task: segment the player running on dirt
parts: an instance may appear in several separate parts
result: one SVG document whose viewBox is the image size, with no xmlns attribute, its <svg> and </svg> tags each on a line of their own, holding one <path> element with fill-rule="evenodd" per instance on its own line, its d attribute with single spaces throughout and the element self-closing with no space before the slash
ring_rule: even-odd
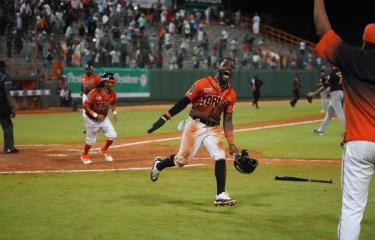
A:
<svg viewBox="0 0 375 240">
<path fill-rule="evenodd" d="M 226 166 L 224 141 L 223 141 L 220 128 L 220 117 L 224 111 L 224 119 L 223 124 L 225 136 L 229 145 L 229 151 L 231 155 L 239 153 L 234 141 L 232 117 L 233 109 L 236 99 L 236 94 L 229 81 L 233 74 L 234 66 L 234 60 L 230 58 L 224 58 L 219 65 L 219 70 L 216 76 L 208 76 L 200 79 L 195 82 L 182 99 L 178 102 L 157 120 L 147 132 L 151 133 L 164 125 L 166 121 L 183 110 L 190 103 L 192 103 L 192 107 L 182 135 L 180 148 L 177 154 L 173 154 L 166 158 L 156 157 L 150 172 L 151 181 L 156 181 L 160 173 L 164 168 L 176 166 L 182 167 L 190 162 L 193 158 L 203 143 L 212 158 L 215 162 L 215 173 L 217 188 L 217 194 L 214 201 L 214 205 L 232 205 L 236 204 L 236 200 L 232 199 L 225 191 L 226 177 Z"/>
<path fill-rule="evenodd" d="M 117 135 L 111 122 L 107 116 L 108 112 L 110 108 L 112 109 L 113 121 L 117 120 L 116 104 L 117 98 L 116 93 L 113 89 L 113 85 L 114 85 L 116 81 L 113 73 L 106 73 L 101 76 L 101 81 L 95 89 L 91 90 L 86 101 L 82 104 L 85 111 L 86 116 L 84 119 L 84 123 L 86 131 L 86 142 L 84 147 L 84 151 L 81 156 L 81 159 L 84 164 L 91 164 L 92 162 L 88 154 L 91 146 L 95 144 L 98 131 L 101 129 L 107 138 L 105 145 L 101 149 L 101 151 L 104 155 L 106 161 L 113 161 L 113 159 L 109 152 L 109 147 L 113 142 Z"/>
</svg>

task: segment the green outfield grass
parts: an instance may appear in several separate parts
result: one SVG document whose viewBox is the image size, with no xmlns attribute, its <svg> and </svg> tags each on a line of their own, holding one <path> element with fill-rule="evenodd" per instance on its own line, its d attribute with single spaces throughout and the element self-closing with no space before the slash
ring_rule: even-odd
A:
<svg viewBox="0 0 375 240">
<path fill-rule="evenodd" d="M 199 167 L 167 170 L 162 173 L 159 180 L 154 183 L 149 180 L 148 170 L 96 173 L 24 174 L 0 175 L 0 240 L 10 240 L 29 239 L 33 240 L 56 239 L 107 239 L 146 240 L 150 239 L 163 240 L 169 239 L 186 240 L 196 239 L 219 240 L 237 239 L 266 240 L 298 240 L 335 239 L 340 206 L 340 165 L 289 166 L 260 165 L 252 175 L 238 174 L 228 161 L 228 174 L 227 191 L 240 203 L 234 207 L 214 207 L 212 203 L 215 193 L 215 179 L 212 165 Z M 238 147 L 262 154 L 264 158 L 309 159 L 340 159 L 342 150 L 339 146 L 342 130 L 337 120 L 330 124 L 325 135 L 320 137 L 313 134 L 313 129 L 318 127 L 319 123 L 235 133 Z M 81 111 L 70 113 L 40 114 L 19 114 L 14 121 L 16 144 L 58 144 L 83 143 L 84 137 Z M 259 110 L 250 107 L 250 103 L 241 103 L 236 106 L 234 117 L 235 126 L 244 126 L 247 124 L 301 118 L 318 114 L 321 104 L 317 101 L 310 105 L 303 101 L 299 102 L 296 108 L 292 108 L 285 102 L 261 102 Z M 168 107 L 150 110 L 130 110 L 126 108 L 119 112 L 119 120 L 115 125 L 119 138 L 125 139 L 131 136 L 143 136 L 148 128 Z M 375 234 L 371 227 L 375 224 L 375 188 L 371 186 L 368 204 L 362 226 L 361 239 L 375 239 Z M 276 175 L 286 175 L 310 178 L 333 180 L 333 184 L 273 181 Z M 176 127 L 179 121 L 187 117 L 189 110 L 184 110 L 154 134 L 177 132 Z M 169 141 L 158 144 L 169 145 L 178 145 L 180 141 Z"/>
<path fill-rule="evenodd" d="M 253 175 L 242 175 L 229 166 L 227 189 L 239 203 L 234 207 L 214 207 L 212 203 L 215 193 L 215 186 L 212 166 L 178 169 L 169 169 L 163 172 L 157 182 L 150 182 L 147 170 L 104 173 L 95 173 L 0 175 L 0 227 L 2 240 L 37 239 L 125 239 L 129 240 L 168 239 L 207 239 L 226 240 L 231 239 L 258 240 L 293 239 L 297 240 L 336 239 L 336 230 L 340 207 L 339 166 L 274 166 L 266 165 L 259 167 Z M 362 239 L 375 239 L 375 234 L 372 228 L 375 221 L 374 193 L 370 194 L 368 207 L 363 222 Z M 333 179 L 333 184 L 273 181 L 275 175 L 287 175 L 325 179 Z"/>
<path fill-rule="evenodd" d="M 325 135 L 320 137 L 313 134 L 313 130 L 321 124 L 319 123 L 289 127 L 242 132 L 236 134 L 236 142 L 239 147 L 262 153 L 264 157 L 273 158 L 330 159 L 340 159 L 341 155 L 341 149 L 339 145 L 341 141 L 342 128 L 336 119 L 329 126 Z M 84 142 L 83 125 L 81 111 L 77 112 L 42 114 L 34 114 L 18 115 L 14 122 L 15 128 L 15 138 L 17 144 L 59 144 L 80 143 Z M 280 120 L 301 118 L 307 116 L 318 115 L 321 104 L 317 101 L 311 105 L 302 100 L 295 108 L 291 108 L 286 100 L 284 102 L 263 102 L 259 110 L 250 107 L 250 103 L 244 102 L 237 104 L 234 115 L 234 120 L 235 128 L 247 124 Z M 141 136 L 146 135 L 146 131 L 150 126 L 150 124 L 169 108 L 164 106 L 157 109 L 148 110 L 136 109 L 130 110 L 126 108 L 119 113 L 118 120 L 114 125 L 119 137 L 125 139 L 131 136 Z M 179 122 L 188 116 L 188 109 L 186 109 L 153 134 L 172 133 L 177 132 L 176 128 Z M 178 145 L 179 141 L 161 142 L 160 144 L 167 144 Z M 99 134 L 98 140 L 104 140 L 103 134 Z"/>
</svg>

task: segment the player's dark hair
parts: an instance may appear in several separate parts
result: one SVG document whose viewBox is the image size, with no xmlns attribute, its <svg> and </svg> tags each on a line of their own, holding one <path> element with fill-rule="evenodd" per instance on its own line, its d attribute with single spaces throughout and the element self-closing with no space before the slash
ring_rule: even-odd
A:
<svg viewBox="0 0 375 240">
<path fill-rule="evenodd" d="M 99 82 L 99 83 L 96 87 L 96 89 L 100 89 L 104 87 L 105 83 L 105 81 L 103 81 Z"/>
</svg>

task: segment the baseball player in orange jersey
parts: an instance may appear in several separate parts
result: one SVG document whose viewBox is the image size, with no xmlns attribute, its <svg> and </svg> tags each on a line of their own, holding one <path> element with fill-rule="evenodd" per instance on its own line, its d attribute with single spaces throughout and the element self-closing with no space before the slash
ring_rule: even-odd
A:
<svg viewBox="0 0 375 240">
<path fill-rule="evenodd" d="M 182 167 L 190 162 L 193 158 L 202 144 L 206 147 L 207 151 L 215 162 L 215 173 L 217 188 L 217 194 L 214 201 L 214 205 L 232 205 L 236 204 L 236 200 L 232 199 L 225 190 L 226 178 L 226 160 L 224 142 L 222 138 L 220 126 L 220 119 L 223 112 L 224 114 L 224 119 L 223 123 L 225 136 L 229 145 L 230 154 L 240 154 L 234 142 L 232 118 L 233 108 L 236 101 L 236 94 L 229 81 L 232 76 L 234 68 L 234 60 L 230 58 L 225 58 L 220 64 L 218 73 L 215 77 L 209 76 L 203 78 L 196 81 L 181 100 L 177 103 L 157 120 L 147 132 L 150 133 L 163 126 L 166 121 L 183 110 L 189 103 L 193 103 L 189 116 L 182 134 L 180 148 L 177 154 L 174 154 L 164 159 L 160 157 L 156 157 L 150 172 L 151 181 L 156 181 L 160 173 L 164 168 L 176 166 Z"/>
<path fill-rule="evenodd" d="M 92 89 L 96 88 L 96 87 L 100 82 L 101 80 L 99 75 L 94 73 L 93 72 L 93 66 L 90 64 L 86 64 L 84 67 L 86 73 L 81 76 L 81 88 L 82 104 L 86 101 L 88 94 Z M 84 119 L 86 115 L 83 108 L 82 114 Z"/>
<path fill-rule="evenodd" d="M 340 69 L 343 75 L 342 86 L 344 91 L 345 121 L 346 119 L 344 139 L 345 144 L 342 162 L 342 170 L 341 174 L 342 188 L 341 212 L 340 221 L 338 227 L 338 239 L 343 240 L 359 240 L 361 226 L 360 225 L 367 202 L 370 182 L 374 174 L 375 156 L 375 40 L 375 23 L 368 24 L 365 29 L 363 35 L 363 45 L 362 49 L 350 45 L 343 41 L 332 29 L 325 8 L 324 0 L 314 0 L 314 20 L 317 33 L 321 38 L 315 49 L 319 55 Z"/>
<path fill-rule="evenodd" d="M 84 119 L 84 123 L 86 131 L 86 142 L 84 147 L 84 151 L 81 156 L 81 159 L 84 164 L 91 164 L 92 162 L 88 154 L 91 146 L 95 144 L 98 131 L 101 129 L 107 138 L 105 145 L 101 149 L 106 161 L 113 161 L 113 159 L 109 152 L 109 147 L 113 142 L 117 135 L 111 122 L 107 116 L 109 110 L 111 107 L 113 116 L 113 121 L 117 121 L 116 102 L 117 100 L 116 93 L 113 89 L 113 85 L 115 84 L 115 76 L 111 73 L 106 73 L 101 76 L 101 81 L 95 89 L 91 90 L 86 101 L 84 102 L 83 107 L 85 111 L 86 116 Z"/>
</svg>

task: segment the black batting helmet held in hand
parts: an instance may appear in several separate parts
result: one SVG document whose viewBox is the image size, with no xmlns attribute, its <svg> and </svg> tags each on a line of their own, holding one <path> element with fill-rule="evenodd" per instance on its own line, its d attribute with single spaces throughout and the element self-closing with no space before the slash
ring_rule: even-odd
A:
<svg viewBox="0 0 375 240">
<path fill-rule="evenodd" d="M 235 156 L 234 163 L 234 165 L 235 169 L 242 173 L 246 174 L 250 174 L 251 173 L 255 170 L 258 165 L 258 161 L 256 159 L 252 159 L 250 158 L 247 150 L 242 150 L 240 154 Z"/>
</svg>

